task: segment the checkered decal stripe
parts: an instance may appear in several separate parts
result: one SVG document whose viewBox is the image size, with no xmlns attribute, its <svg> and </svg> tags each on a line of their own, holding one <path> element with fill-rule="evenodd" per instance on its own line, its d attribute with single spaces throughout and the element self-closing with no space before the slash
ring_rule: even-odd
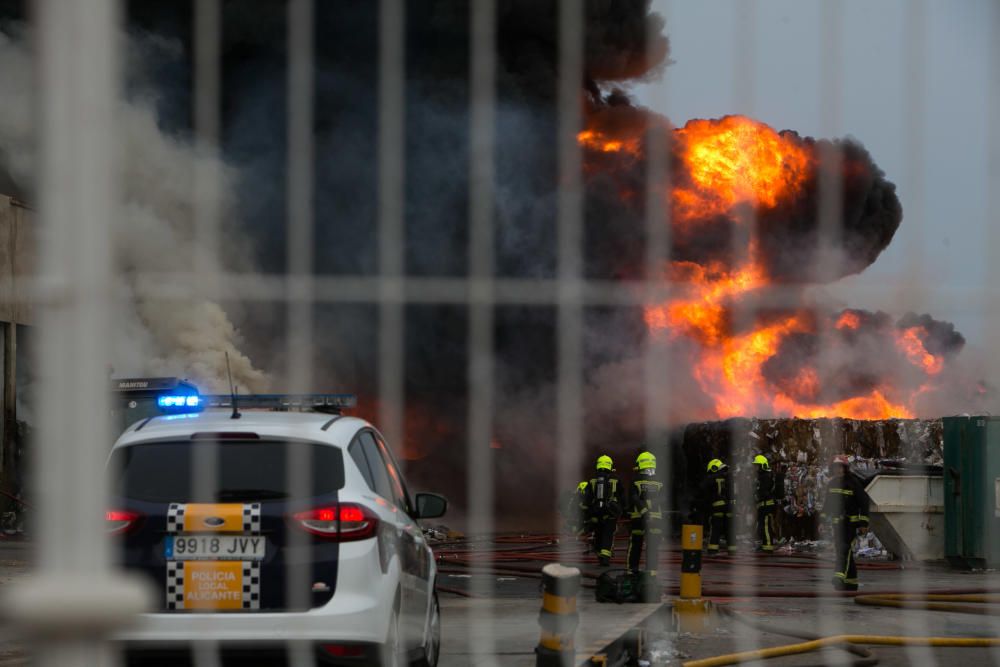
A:
<svg viewBox="0 0 1000 667">
<path fill-rule="evenodd" d="M 166 605 L 168 610 L 184 609 L 184 567 L 185 563 L 182 561 L 167 561 Z"/>
<path fill-rule="evenodd" d="M 243 609 L 260 609 L 260 561 L 249 561 L 243 563 L 243 574 L 242 605 Z"/>
<path fill-rule="evenodd" d="M 259 534 L 261 527 L 261 512 L 259 503 L 252 503 L 250 504 L 245 504 L 243 508 L 243 528 L 244 532 L 249 532 L 253 534 Z"/>
<path fill-rule="evenodd" d="M 183 531 L 184 523 L 185 504 L 171 503 L 168 508 L 167 517 L 167 523 L 166 527 L 168 533 L 178 533 Z"/>
<path fill-rule="evenodd" d="M 166 605 L 168 610 L 180 610 L 185 608 L 184 599 L 184 585 L 185 561 L 168 560 L 166 574 Z M 260 579 L 261 565 L 259 561 L 242 561 L 242 609 L 260 609 Z M 248 503 L 243 506 L 242 514 L 243 532 L 258 535 L 261 531 L 261 507 L 259 503 Z M 173 503 L 168 506 L 166 529 L 169 534 L 179 534 L 184 532 L 185 504 Z"/>
</svg>

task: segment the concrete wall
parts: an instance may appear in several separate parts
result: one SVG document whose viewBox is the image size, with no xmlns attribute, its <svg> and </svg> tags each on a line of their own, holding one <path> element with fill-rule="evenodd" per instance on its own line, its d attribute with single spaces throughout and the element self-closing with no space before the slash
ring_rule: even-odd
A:
<svg viewBox="0 0 1000 667">
<path fill-rule="evenodd" d="M 29 283 L 37 262 L 37 237 L 33 212 L 23 204 L 8 196 L 0 195 L 0 322 L 13 322 L 17 324 L 30 325 L 34 323 L 34 310 L 27 297 Z"/>
</svg>

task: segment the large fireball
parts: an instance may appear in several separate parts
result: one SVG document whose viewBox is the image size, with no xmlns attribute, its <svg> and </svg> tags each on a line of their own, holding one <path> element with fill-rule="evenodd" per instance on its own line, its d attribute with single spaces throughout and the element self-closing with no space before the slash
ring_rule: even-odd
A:
<svg viewBox="0 0 1000 667">
<path fill-rule="evenodd" d="M 779 284 L 801 295 L 805 285 L 854 273 L 868 266 L 889 243 L 903 215 L 893 188 L 860 145 L 853 141 L 819 142 L 741 116 L 689 121 L 684 127 L 665 131 L 666 145 L 649 146 L 648 128 L 663 119 L 628 106 L 590 109 L 587 128 L 577 136 L 585 154 L 584 174 L 596 188 L 615 183 L 622 208 L 636 207 L 648 150 L 664 150 L 671 160 L 662 192 L 673 251 L 662 277 L 675 283 L 677 297 L 645 310 L 645 323 L 651 335 L 665 342 L 684 341 L 691 350 L 692 377 L 713 405 L 715 417 L 770 416 L 881 418 L 914 416 L 912 402 L 941 372 L 947 359 L 965 342 L 949 325 L 911 314 L 896 322 L 886 314 L 852 310 L 829 313 L 793 304 L 775 311 L 759 312 L 752 307 L 754 297 Z M 840 190 L 836 210 L 841 218 L 830 236 L 819 234 L 819 182 L 829 175 Z"/>
</svg>

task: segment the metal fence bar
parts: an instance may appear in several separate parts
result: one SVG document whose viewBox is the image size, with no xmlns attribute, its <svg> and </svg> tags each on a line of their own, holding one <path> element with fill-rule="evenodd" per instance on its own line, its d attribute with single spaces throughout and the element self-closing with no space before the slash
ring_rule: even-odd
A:
<svg viewBox="0 0 1000 667">
<path fill-rule="evenodd" d="M 219 149 L 221 110 L 220 96 L 222 67 L 221 58 L 222 24 L 220 0 L 206 0 L 195 4 L 193 20 L 194 48 L 194 125 L 197 156 L 194 172 L 194 185 L 193 220 L 195 237 L 193 267 L 199 285 L 204 285 L 215 279 L 219 265 L 219 242 L 221 218 L 221 182 Z M 217 463 L 218 443 L 209 441 L 192 450 L 192 487 L 197 503 L 216 496 L 218 468 Z M 192 646 L 192 657 L 196 667 L 221 667 L 220 645 L 208 635 Z M 197 287 L 193 286 L 188 298 L 197 299 Z"/>
<path fill-rule="evenodd" d="M 314 0 L 291 0 L 288 5 L 287 151 L 288 173 L 287 197 L 288 237 L 286 274 L 299 278 L 287 286 L 298 293 L 287 301 L 287 357 L 286 389 L 297 393 L 314 391 L 312 365 L 314 357 L 313 249 L 314 227 L 314 157 L 313 138 L 314 116 Z M 311 603 L 310 570 L 290 561 L 286 566 L 286 597 L 291 608 L 309 608 Z M 294 447 L 288 449 L 288 489 L 307 489 L 312 481 L 310 450 Z M 309 667 L 317 662 L 314 648 L 307 642 L 290 642 L 287 654 L 293 667 Z M 294 552 L 308 549 L 309 539 L 303 531 L 288 531 L 289 548 Z"/>
<path fill-rule="evenodd" d="M 37 4 L 40 87 L 40 208 L 45 240 L 41 248 L 42 275 L 64 298 L 41 309 L 38 356 L 40 396 L 60 407 L 40 421 L 35 463 L 38 518 L 37 580 L 7 604 L 36 637 L 36 664 L 64 667 L 114 664 L 113 657 L 101 636 L 128 619 L 142 597 L 129 596 L 125 579 L 110 576 L 111 551 L 102 523 L 107 500 L 104 466 L 111 431 L 108 422 L 109 396 L 98 388 L 105 387 L 109 354 L 112 271 L 111 238 L 118 212 L 115 112 L 120 83 L 118 50 L 118 4 L 112 0 L 77 3 L 43 0 Z M 65 610 L 84 610 L 84 602 L 94 609 L 85 614 Z"/>
<path fill-rule="evenodd" d="M 467 460 L 468 533 L 491 535 L 494 531 L 494 481 L 492 453 L 494 418 L 494 294 L 493 285 L 494 263 L 494 148 L 495 130 L 496 8 L 494 0 L 481 0 L 469 5 L 471 50 L 470 77 L 471 98 L 470 103 L 469 221 L 469 283 L 468 388 L 469 402 Z M 493 631 L 495 580 L 491 577 L 473 577 L 470 588 L 474 594 L 485 596 L 484 604 L 476 606 L 469 623 L 467 640 L 470 652 L 490 656 L 498 653 Z"/>
<path fill-rule="evenodd" d="M 657 286 L 669 285 L 669 272 L 671 253 L 671 212 L 664 193 L 671 192 L 671 172 L 666 149 L 673 139 L 671 128 L 652 122 L 645 135 L 647 160 L 645 214 L 646 245 L 645 268 L 645 308 L 659 306 L 664 302 Z M 677 509 L 672 502 L 675 492 L 672 473 L 672 454 L 670 447 L 671 410 L 672 406 L 671 366 L 667 342 L 651 329 L 647 334 L 643 354 L 644 384 L 644 428 L 646 447 L 657 456 L 657 475 L 665 484 L 666 511 Z M 669 549 L 672 533 L 669 513 L 665 513 L 661 554 Z M 653 27 L 646 37 L 648 49 L 656 43 L 657 33 Z M 634 464 L 627 459 L 617 463 L 618 469 L 624 472 Z M 665 105 L 666 99 L 654 100 L 653 109 Z M 658 570 L 658 564 L 647 563 L 647 569 Z"/>
<path fill-rule="evenodd" d="M 481 279 L 415 276 L 388 278 L 365 276 L 332 276 L 318 275 L 312 281 L 312 300 L 318 303 L 377 303 L 384 300 L 396 303 L 467 305 L 473 293 L 482 293 L 483 288 Z M 217 285 L 204 285 L 199 294 L 206 298 L 235 299 L 249 303 L 281 302 L 299 298 L 300 289 L 293 285 L 302 279 L 296 276 L 236 273 L 220 275 Z M 640 306 L 650 300 L 665 301 L 683 294 L 683 287 L 662 280 L 618 282 L 607 280 L 590 279 L 580 282 L 580 301 L 587 306 Z M 559 280 L 495 277 L 491 282 L 495 304 L 539 306 L 554 305 L 559 301 Z M 147 273 L 133 275 L 137 287 L 152 298 L 168 300 L 187 298 L 196 283 L 196 278 L 187 274 Z M 1000 291 L 1000 286 L 984 286 L 983 290 L 970 293 L 967 288 L 943 284 L 934 286 L 930 294 L 942 300 L 962 299 L 972 308 L 987 308 L 990 302 L 988 296 Z M 769 286 L 766 294 L 755 295 L 760 308 L 776 308 L 790 303 L 801 294 L 800 286 Z M 23 290 L 33 303 L 50 303 L 59 300 L 59 294 L 43 283 L 25 283 Z M 898 286 L 891 284 L 866 287 L 866 293 L 874 300 L 888 300 L 898 296 Z"/>
<path fill-rule="evenodd" d="M 844 24 L 843 7 L 835 3 L 824 3 L 819 11 L 820 93 L 820 125 L 823 135 L 833 137 L 839 135 L 843 103 L 843 79 L 842 75 Z M 840 248 L 843 214 L 842 195 L 844 183 L 842 173 L 843 166 L 842 151 L 834 143 L 821 143 L 818 148 L 818 159 L 824 167 L 819 173 L 818 244 L 821 248 Z M 846 631 L 844 614 L 833 599 L 818 596 L 820 633 L 825 636 L 835 635 Z M 841 258 L 838 253 L 822 253 L 815 268 L 816 280 L 823 285 L 836 277 Z M 818 566 L 818 575 L 815 579 L 815 590 L 819 593 L 829 590 L 831 571 L 824 562 Z M 817 364 L 823 365 L 833 336 L 825 334 L 825 328 L 821 328 L 819 351 Z M 843 430 L 835 421 L 831 429 L 835 442 L 841 442 Z M 815 313 L 817 322 L 822 322 L 826 314 L 824 304 L 819 304 Z M 829 461 L 818 460 L 817 464 L 822 467 Z"/>
<path fill-rule="evenodd" d="M 583 374 L 583 310 L 582 306 L 583 226 L 581 152 L 577 139 L 581 127 L 580 84 L 583 79 L 583 55 L 584 31 L 582 3 L 560 2 L 559 7 L 558 121 L 559 180 L 557 226 L 558 241 L 557 362 L 557 422 L 555 454 L 558 458 L 556 489 L 570 489 L 575 487 L 582 464 L 583 430 L 582 392 Z"/>
<path fill-rule="evenodd" d="M 733 97 L 736 108 L 747 114 L 754 114 L 758 84 L 757 72 L 759 3 L 755 0 L 746 0 L 735 5 L 736 18 L 733 25 L 734 63 Z M 752 498 L 747 499 L 749 476 L 754 470 L 748 461 L 739 461 L 734 458 L 736 448 L 731 448 L 731 455 L 725 463 L 729 466 L 730 493 L 735 499 L 734 510 L 728 519 L 729 525 L 726 548 L 731 554 L 735 547 L 729 540 L 743 532 L 745 515 L 748 507 L 752 505 Z M 753 256 L 756 240 L 757 210 L 750 206 L 733 212 L 737 223 L 731 242 L 732 265 L 741 268 L 757 260 Z M 730 309 L 733 331 L 748 330 L 760 313 L 761 302 L 751 291 L 735 299 Z M 733 581 L 754 581 L 753 567 L 741 561 L 730 565 Z M 745 633 L 735 633 L 735 646 L 738 652 L 760 648 L 759 638 Z M 741 432 L 737 422 L 733 422 L 730 433 L 732 443 L 746 435 Z M 699 474 L 705 475 L 708 470 L 700 469 Z"/>
<path fill-rule="evenodd" d="M 378 393 L 379 399 L 379 427 L 391 447 L 401 448 L 403 443 L 404 370 L 404 311 L 401 291 L 405 269 L 404 181 L 405 169 L 404 139 L 405 69 L 405 4 L 400 0 L 380 0 L 379 8 L 378 161 L 378 223 L 379 277 L 378 289 L 379 317 Z"/>
<path fill-rule="evenodd" d="M 1000 292 L 990 287 L 1000 284 L 1000 264 L 997 260 L 997 250 L 1000 246 L 1000 225 L 988 224 L 985 231 L 984 258 L 987 274 L 981 289 L 984 293 L 980 299 L 988 305 L 984 312 L 988 314 L 983 319 L 982 339 L 988 346 L 1000 341 Z M 983 83 L 987 91 L 987 118 L 994 119 L 1000 117 L 1000 39 L 995 38 L 1000 36 L 1000 6 L 994 4 L 988 13 L 994 37 L 991 41 L 988 54 L 987 81 Z M 995 122 L 989 122 L 986 139 L 988 148 L 987 165 L 988 183 L 994 184 L 987 191 L 988 212 L 1000 211 L 1000 157 L 1000 126 Z M 992 615 L 990 622 L 993 636 L 1000 636 L 1000 619 Z M 991 652 L 993 664 L 1000 664 L 1000 648 L 993 648 Z M 997 574 L 991 574 L 989 583 L 995 583 L 998 579 Z"/>
<path fill-rule="evenodd" d="M 219 263 L 219 246 L 221 195 L 219 151 L 221 107 L 221 56 L 222 26 L 221 5 L 219 0 L 201 0 L 194 4 L 194 122 L 195 138 L 198 155 L 194 172 L 194 198 L 193 219 L 196 242 L 194 246 L 194 271 L 203 282 L 213 277 Z"/>
<path fill-rule="evenodd" d="M 905 179 L 914 196 L 908 202 L 906 216 L 908 229 L 905 280 L 898 287 L 901 292 L 907 292 L 922 303 L 925 287 L 925 234 L 927 218 L 925 191 L 926 157 L 924 148 L 928 138 L 925 130 L 926 116 L 926 39 L 928 5 L 925 0 L 913 0 L 906 4 L 905 28 L 903 32 L 904 92 L 905 105 L 901 110 L 904 133 Z M 916 568 L 903 568 L 898 583 L 903 592 L 923 592 L 927 587 L 928 581 L 923 571 Z M 923 636 L 933 634 L 935 630 L 927 614 L 911 613 L 906 615 L 905 627 L 910 635 Z M 908 645 L 904 650 L 906 660 L 913 664 L 936 665 L 938 661 L 932 647 Z"/>
</svg>

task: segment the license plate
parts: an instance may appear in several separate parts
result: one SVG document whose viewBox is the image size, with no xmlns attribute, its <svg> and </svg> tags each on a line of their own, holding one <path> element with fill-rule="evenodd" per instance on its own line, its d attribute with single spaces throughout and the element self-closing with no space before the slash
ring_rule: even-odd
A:
<svg viewBox="0 0 1000 667">
<path fill-rule="evenodd" d="M 266 547 L 265 539 L 262 535 L 250 536 L 218 535 L 191 535 L 166 536 L 164 547 L 164 557 L 169 561 L 212 560 L 257 561 L 264 559 Z"/>
</svg>

